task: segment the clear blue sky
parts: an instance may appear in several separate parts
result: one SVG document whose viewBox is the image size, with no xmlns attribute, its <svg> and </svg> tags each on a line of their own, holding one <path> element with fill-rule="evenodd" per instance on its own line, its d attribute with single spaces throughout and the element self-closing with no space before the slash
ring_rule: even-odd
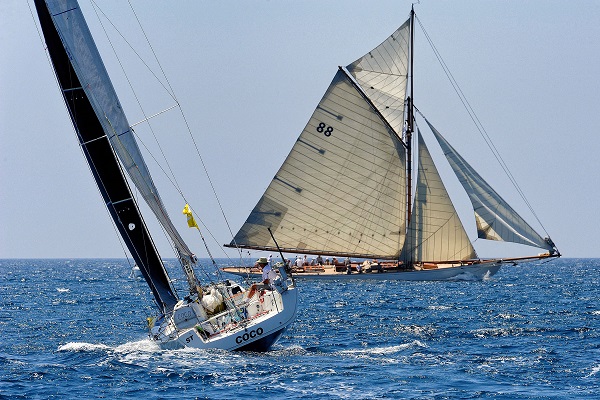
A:
<svg viewBox="0 0 600 400">
<path fill-rule="evenodd" d="M 340 65 L 347 65 L 383 41 L 408 17 L 411 1 L 180 1 L 132 0 L 133 5 L 181 103 L 234 234 L 240 227 L 287 155 Z M 475 0 L 444 1 L 422 0 L 414 9 L 544 225 L 565 257 L 598 257 L 598 153 L 600 149 L 600 88 L 597 80 L 600 69 L 600 1 L 565 1 Z M 123 257 L 123 252 L 78 145 L 26 1 L 8 0 L 0 4 L 0 258 L 83 257 Z M 418 30 L 415 69 L 415 103 L 483 176 L 528 220 L 538 227 L 501 173 L 449 85 L 422 34 Z M 156 120 L 156 132 L 189 201 L 218 241 L 209 243 L 214 256 L 224 256 L 217 244 L 228 243 L 231 237 L 214 200 L 197 157 L 189 150 L 190 142 L 184 129 L 167 123 L 167 117 Z M 89 0 L 80 2 L 131 124 L 143 118 L 115 59 Z M 140 69 L 128 53 L 122 57 L 133 80 L 144 82 L 139 92 L 149 115 L 173 104 Z M 137 48 L 145 46 L 126 2 L 102 0 L 102 9 Z M 171 189 L 161 173 L 153 173 L 173 218 L 198 255 L 206 256 L 198 236 L 185 225 L 182 199 L 167 194 Z M 164 257 L 174 256 L 160 231 L 155 238 Z M 158 131 L 162 125 L 168 125 L 167 133 Z M 157 224 L 147 216 L 152 230 Z"/>
</svg>

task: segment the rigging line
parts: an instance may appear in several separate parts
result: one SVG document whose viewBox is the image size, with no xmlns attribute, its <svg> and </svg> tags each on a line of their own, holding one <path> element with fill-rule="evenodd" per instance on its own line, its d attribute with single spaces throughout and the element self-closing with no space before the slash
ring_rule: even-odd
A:
<svg viewBox="0 0 600 400">
<path fill-rule="evenodd" d="M 107 21 L 108 21 L 123 40 L 148 70 L 156 79 L 166 92 L 176 101 L 174 94 L 169 91 L 169 90 L 146 62 L 130 43 L 127 40 L 124 36 L 97 4 L 95 0 L 89 0 L 94 6 L 94 8 L 97 8 L 96 13 L 98 17 L 98 10 L 102 14 Z"/>
<path fill-rule="evenodd" d="M 131 129 L 137 140 L 148 152 L 150 156 L 156 163 L 165 176 L 184 200 L 186 199 L 183 193 L 176 183 L 174 182 L 158 160 L 150 150 L 145 144 L 144 140 L 135 132 L 135 130 Z M 211 231 L 201 218 L 197 212 L 196 214 L 191 206 L 190 207 L 196 216 L 195 218 L 199 221 L 209 234 L 215 243 L 219 243 L 215 236 L 213 235 Z M 222 250 L 227 259 L 231 260 L 231 259 L 224 250 Z M 165 228 L 160 224 L 159 224 L 165 233 L 166 232 Z"/>
<path fill-rule="evenodd" d="M 526 197 L 524 192 L 518 184 L 514 176 L 501 156 L 486 130 L 473 109 L 462 90 L 438 51 L 419 18 L 417 16 L 417 20 L 424 34 L 441 66 L 455 91 L 480 134 L 492 152 L 494 156 L 525 203 L 546 234 L 549 234 L 535 212 L 531 204 Z"/>
<path fill-rule="evenodd" d="M 121 61 L 102 21 L 98 13 L 99 10 L 113 27 L 115 26 L 102 11 L 95 2 L 94 0 L 90 0 L 94 7 L 95 12 L 109 43 L 127 81 L 139 107 L 157 144 L 161 154 L 168 168 L 175 183 L 176 188 L 181 192 L 179 185 L 160 143 L 145 111 L 129 77 L 126 72 L 123 64 Z M 123 37 L 118 30 L 116 31 Z M 171 95 L 175 100 L 176 100 L 173 95 Z"/>
<path fill-rule="evenodd" d="M 176 105 L 174 105 L 170 107 L 152 115 L 140 121 L 130 125 L 130 128 L 148 121 L 149 120 L 168 111 L 178 106 Z"/>
<path fill-rule="evenodd" d="M 140 27 L 146 39 L 166 80 L 171 91 L 167 90 L 158 77 L 152 71 L 135 50 L 119 31 L 104 12 L 98 7 L 94 0 L 90 0 L 98 10 L 95 9 L 96 14 L 117 59 L 126 78 L 144 116 L 144 120 L 131 126 L 133 126 L 146 121 L 151 131 L 158 146 L 162 156 L 170 173 L 167 173 L 161 164 L 133 129 L 131 130 L 143 145 L 165 175 L 186 203 L 188 202 L 178 182 L 152 126 L 149 121 L 150 118 L 163 113 L 177 106 L 183 115 L 180 104 L 175 97 L 174 92 L 162 67 L 140 23 Z M 115 49 L 99 16 L 98 11 L 102 14 L 145 65 L 175 101 L 177 104 L 152 116 L 148 117 L 137 95 L 120 59 L 117 54 Z M 202 224 L 216 243 L 219 243 L 210 230 L 200 218 L 199 219 Z M 191 137 L 191 131 L 184 115 L 184 120 Z M 132 10 L 139 24 L 139 20 L 132 7 Z M 163 226 L 163 233 L 167 232 Z"/>
<path fill-rule="evenodd" d="M 137 16 L 130 1 L 128 0 L 129 5 L 148 44 L 163 75 L 170 90 L 170 94 L 173 98 L 179 107 L 180 112 L 184 121 L 191 139 L 193 143 L 199 158 L 219 207 L 226 224 L 230 233 L 231 237 L 234 237 L 232 229 L 226 216 L 222 205 L 207 169 L 191 130 L 180 103 L 177 99 L 173 88 L 169 81 L 165 72 L 141 24 L 141 22 Z M 242 259 L 242 251 L 236 245 L 240 259 Z M 182 197 L 189 203 L 185 198 L 182 193 Z"/>
<path fill-rule="evenodd" d="M 99 11 L 113 27 L 142 62 L 173 99 L 179 109 L 196 150 L 216 198 L 231 235 L 233 236 L 232 230 L 223 210 L 221 203 L 218 197 L 196 143 L 192 134 L 191 129 L 184 114 L 180 104 L 175 95 L 174 91 L 142 26 L 130 2 L 129 3 L 135 17 L 165 79 L 169 88 L 165 87 L 163 83 L 131 45 L 107 16 L 100 8 L 94 0 L 90 0 L 93 5 L 99 21 L 118 61 L 142 112 L 144 114 L 145 120 L 149 119 L 146 114 L 121 62 L 102 22 L 98 13 Z M 154 131 L 149 121 L 148 125 L 157 143 L 171 175 L 168 174 L 154 156 L 150 153 L 161 169 L 186 203 L 189 203 L 180 187 Z M 216 243 L 219 243 L 210 230 L 200 218 L 202 224 Z M 229 260 L 230 257 L 223 251 Z M 147 146 L 143 146 L 148 150 Z M 136 133 L 136 137 L 139 138 Z"/>
<path fill-rule="evenodd" d="M 495 146 L 480 120 L 475 113 L 472 107 L 447 66 L 441 57 L 441 55 L 435 47 L 432 41 L 419 20 L 419 22 L 436 56 L 448 78 L 472 120 L 488 146 L 513 185 L 542 228 L 546 231 L 546 230 L 533 209 L 519 185 Z"/>
</svg>

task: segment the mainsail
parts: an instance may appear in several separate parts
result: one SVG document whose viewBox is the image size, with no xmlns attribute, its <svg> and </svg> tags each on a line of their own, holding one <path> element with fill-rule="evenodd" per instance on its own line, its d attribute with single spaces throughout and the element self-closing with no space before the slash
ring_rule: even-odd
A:
<svg viewBox="0 0 600 400">
<path fill-rule="evenodd" d="M 157 303 L 163 311 L 172 309 L 178 300 L 159 255 L 152 241 L 115 154 L 119 155 L 125 168 L 173 240 L 181 254 L 191 254 L 170 221 L 154 186 L 130 129 L 110 80 L 77 2 L 72 0 L 34 0 L 52 63 L 83 152 L 109 211 L 128 248 L 153 292 Z"/>
<path fill-rule="evenodd" d="M 75 0 L 50 0 L 46 2 L 51 13 L 53 22 L 65 48 L 70 57 L 70 61 L 92 106 L 96 112 L 98 120 L 131 180 L 166 231 L 180 254 L 188 257 L 193 255 L 171 221 L 154 184 L 113 86 L 82 14 Z"/>
<path fill-rule="evenodd" d="M 260 249 L 272 249 L 276 246 L 266 228 L 271 228 L 284 251 L 362 257 L 397 258 L 403 245 L 406 233 L 406 157 L 402 142 L 398 135 L 403 126 L 408 67 L 408 41 L 410 30 L 410 19 L 375 49 L 346 67 L 349 74 L 340 68 L 304 130 L 272 182 L 230 245 Z"/>
<path fill-rule="evenodd" d="M 405 162 L 403 146 L 396 134 L 374 109 L 345 72 L 339 70 L 321 101 L 280 169 L 231 244 L 251 248 L 274 249 L 275 245 L 267 229 L 271 227 L 283 251 L 374 257 L 397 257 L 404 241 L 405 200 L 404 169 Z"/>
</svg>

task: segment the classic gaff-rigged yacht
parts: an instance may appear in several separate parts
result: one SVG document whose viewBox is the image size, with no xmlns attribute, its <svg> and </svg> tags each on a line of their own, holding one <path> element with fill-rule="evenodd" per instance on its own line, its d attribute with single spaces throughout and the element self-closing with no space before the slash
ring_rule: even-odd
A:
<svg viewBox="0 0 600 400">
<path fill-rule="evenodd" d="M 252 291 L 229 281 L 199 283 L 193 267 L 201 267 L 171 221 L 152 179 L 78 4 L 76 0 L 35 0 L 38 17 L 58 83 L 84 155 L 112 219 L 153 294 L 161 316 L 149 319 L 150 338 L 165 347 L 218 348 L 228 350 L 267 351 L 295 318 L 297 302 L 297 290 L 283 269 L 278 280 L 262 290 Z M 128 175 L 170 238 L 189 285 L 189 294 L 182 299 L 178 297 L 148 230 L 123 171 L 127 171 Z M 188 226 L 197 227 L 187 204 Z"/>
<path fill-rule="evenodd" d="M 355 259 L 377 259 L 376 267 L 357 273 L 360 265 L 302 265 L 297 270 L 296 278 L 435 280 L 452 279 L 464 274 L 478 278 L 494 275 L 503 264 L 546 259 L 561 256 L 551 239 L 542 237 L 481 177 L 424 116 L 425 126 L 430 129 L 467 194 L 473 207 L 478 238 L 510 242 L 541 248 L 544 253 L 523 257 L 485 259 L 478 256 L 456 211 L 416 122 L 412 78 L 415 13 L 412 9 L 409 19 L 380 45 L 344 68 L 340 67 L 328 89 L 283 164 L 235 237 L 228 247 L 273 251 L 276 245 L 266 228 L 271 228 L 283 252 Z M 229 267 L 224 271 L 239 275 L 254 274 L 250 268 Z M 415 152 L 418 160 L 415 180 L 413 169 Z"/>
</svg>

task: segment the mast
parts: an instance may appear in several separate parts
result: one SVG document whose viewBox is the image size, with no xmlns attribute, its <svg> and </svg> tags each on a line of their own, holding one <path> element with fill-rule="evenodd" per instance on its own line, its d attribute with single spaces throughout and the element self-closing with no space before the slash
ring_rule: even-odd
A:
<svg viewBox="0 0 600 400">
<path fill-rule="evenodd" d="M 413 91 L 414 87 L 413 80 L 414 43 L 415 37 L 415 9 L 413 5 L 410 10 L 410 44 L 409 59 L 410 69 L 410 95 L 406 99 L 407 112 L 406 113 L 406 228 L 408 232 L 412 215 L 412 205 L 413 201 L 412 194 L 412 133 L 414 132 L 413 119 Z M 406 234 L 407 240 L 410 240 L 410 235 Z M 410 260 L 411 264 L 414 260 Z"/>
<path fill-rule="evenodd" d="M 412 133 L 414 132 L 413 119 L 413 100 L 414 96 L 413 91 L 414 86 L 413 84 L 413 80 L 414 40 L 414 6 L 412 6 L 410 14 L 410 47 L 409 51 L 410 75 L 410 96 L 407 97 L 407 119 L 406 140 L 407 162 L 407 227 L 409 226 L 412 213 Z"/>
</svg>

